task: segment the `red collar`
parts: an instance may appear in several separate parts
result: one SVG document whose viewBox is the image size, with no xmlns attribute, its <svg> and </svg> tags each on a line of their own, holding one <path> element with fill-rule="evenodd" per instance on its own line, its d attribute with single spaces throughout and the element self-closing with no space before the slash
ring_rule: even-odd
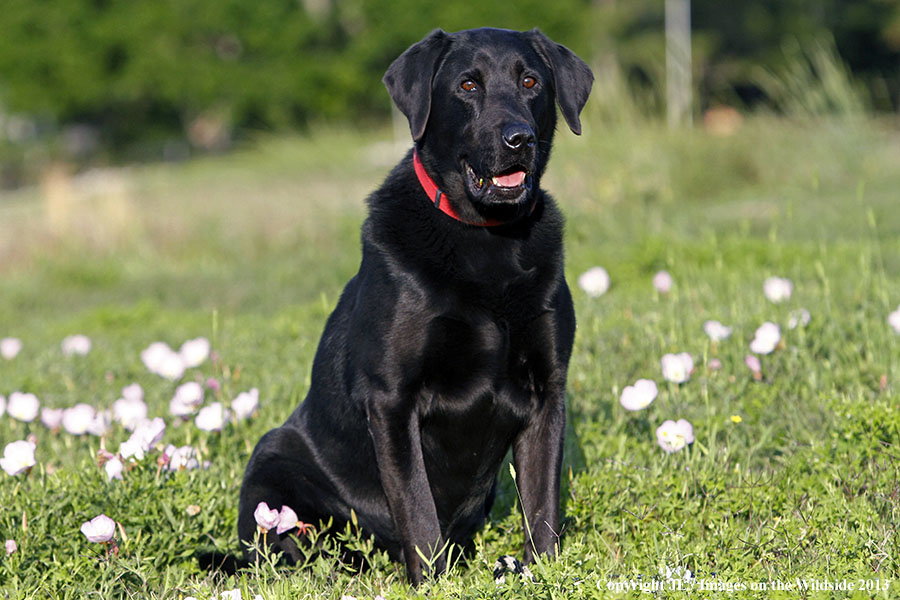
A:
<svg viewBox="0 0 900 600">
<path fill-rule="evenodd" d="M 417 150 L 414 148 L 413 157 L 413 162 L 415 171 L 418 179 L 422 187 L 426 193 L 430 201 L 445 214 L 458 221 L 469 225 L 490 227 L 504 224 L 504 222 L 492 219 L 488 219 L 481 223 L 473 223 L 463 219 L 456 211 L 443 193 L 434 181 L 428 174 L 419 157 Z"/>
</svg>

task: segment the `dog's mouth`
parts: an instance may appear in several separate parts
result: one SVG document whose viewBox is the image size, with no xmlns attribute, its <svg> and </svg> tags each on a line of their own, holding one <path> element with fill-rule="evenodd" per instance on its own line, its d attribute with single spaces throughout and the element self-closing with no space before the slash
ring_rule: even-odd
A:
<svg viewBox="0 0 900 600">
<path fill-rule="evenodd" d="M 466 176 L 466 186 L 471 197 L 477 200 L 494 200 L 505 203 L 517 201 L 532 189 L 532 177 L 527 168 L 521 165 L 513 165 L 503 169 L 494 174 L 479 174 L 467 161 L 463 160 L 463 165 Z"/>
</svg>

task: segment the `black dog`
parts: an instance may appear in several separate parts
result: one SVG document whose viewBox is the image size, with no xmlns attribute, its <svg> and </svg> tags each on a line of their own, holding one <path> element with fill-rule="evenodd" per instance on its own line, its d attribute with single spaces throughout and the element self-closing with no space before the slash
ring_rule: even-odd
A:
<svg viewBox="0 0 900 600">
<path fill-rule="evenodd" d="M 548 161 L 556 122 L 555 101 L 573 133 L 580 134 L 580 116 L 594 77 L 582 60 L 538 31 L 518 32 L 487 28 L 448 34 L 438 29 L 400 55 L 383 78 L 393 100 L 409 120 L 415 146 L 368 201 L 370 214 L 362 229 L 362 262 L 329 318 L 312 367 L 312 383 L 307 397 L 282 426 L 263 435 L 250 460 L 241 489 L 238 529 L 241 540 L 252 540 L 257 527 L 252 513 L 262 500 L 275 510 L 286 504 L 307 524 L 330 519 L 341 529 L 354 510 L 359 528 L 394 559 L 405 563 L 410 582 L 418 583 L 426 572 L 440 573 L 445 567 L 447 543 L 465 547 L 486 518 L 494 498 L 497 474 L 507 450 L 512 446 L 526 527 L 524 561 L 557 549 L 560 472 L 565 420 L 565 382 L 575 329 L 573 305 L 563 272 L 562 218 L 551 198 L 540 189 L 540 178 Z M 270 532 L 267 541 L 293 561 L 301 556 L 291 536 Z"/>
</svg>

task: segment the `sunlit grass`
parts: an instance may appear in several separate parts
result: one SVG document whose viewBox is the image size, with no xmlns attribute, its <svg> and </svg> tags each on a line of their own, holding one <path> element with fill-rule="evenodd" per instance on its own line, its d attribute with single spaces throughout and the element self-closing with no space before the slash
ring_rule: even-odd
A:
<svg viewBox="0 0 900 600">
<path fill-rule="evenodd" d="M 611 288 L 598 299 L 574 289 L 579 328 L 569 376 L 569 427 L 563 487 L 564 529 L 561 558 L 533 567 L 538 583 L 495 585 L 490 571 L 500 554 L 520 554 L 522 535 L 515 488 L 504 468 L 493 518 L 476 539 L 476 554 L 415 593 L 423 597 L 605 597 L 607 582 L 650 581 L 664 567 L 690 569 L 695 581 L 892 580 L 900 574 L 898 443 L 900 439 L 900 337 L 886 323 L 900 301 L 899 134 L 891 123 L 791 122 L 756 117 L 728 138 L 645 125 L 615 128 L 593 119 L 580 139 L 561 129 L 545 183 L 567 215 L 567 270 L 571 284 L 587 268 L 602 264 L 611 275 Z M 96 464 L 98 438 L 76 438 L 0 416 L 1 445 L 36 434 L 38 464 L 28 477 L 0 475 L 0 539 L 16 539 L 20 550 L 0 560 L 0 588 L 11 597 L 208 597 L 238 587 L 246 598 L 408 597 L 402 567 L 372 553 L 373 569 L 359 576 L 322 557 L 300 572 L 263 565 L 230 579 L 201 572 L 194 557 L 199 548 L 238 551 L 235 525 L 240 478 L 252 447 L 263 432 L 282 422 L 305 394 L 317 339 L 345 281 L 356 271 L 365 195 L 379 184 L 400 152 L 385 132 L 319 131 L 310 139 L 265 139 L 229 156 L 95 174 L 102 181 L 59 175 L 40 188 L 0 197 L 0 336 L 21 337 L 25 346 L 15 360 L 0 360 L 0 394 L 33 391 L 47 407 L 81 402 L 107 408 L 131 381 L 142 384 L 151 415 L 166 416 L 175 385 L 147 372 L 138 354 L 154 340 L 174 345 L 201 335 L 210 339 L 218 358 L 186 376 L 221 379 L 223 401 L 252 386 L 260 389 L 260 415 L 213 435 L 188 424 L 169 428 L 164 442 L 198 446 L 210 468 L 159 477 L 152 461 L 109 483 Z M 116 557 L 107 557 L 78 532 L 80 524 L 102 512 L 120 522 L 127 536 Z M 759 382 L 743 363 L 755 331 L 766 320 L 781 326 L 783 345 L 761 359 Z M 682 417 L 693 424 L 695 443 L 669 456 L 656 445 L 655 427 Z M 618 405 L 621 390 L 641 377 L 656 380 L 660 394 L 648 408 L 631 414 Z M 689 382 L 679 385 L 663 382 L 659 360 L 667 353 L 689 352 L 696 366 Z M 773 305 L 763 295 L 763 281 L 773 275 L 790 278 L 795 287 L 788 303 Z M 94 345 L 87 356 L 62 357 L 59 342 L 73 332 L 89 335 Z M 702 330 L 709 318 L 733 327 L 731 338 L 714 344 Z M 650 282 L 662 268 L 672 274 L 675 286 L 664 296 Z M 807 327 L 789 329 L 790 312 L 803 307 L 812 315 Z M 113 428 L 106 447 L 116 449 L 128 432 Z"/>
</svg>

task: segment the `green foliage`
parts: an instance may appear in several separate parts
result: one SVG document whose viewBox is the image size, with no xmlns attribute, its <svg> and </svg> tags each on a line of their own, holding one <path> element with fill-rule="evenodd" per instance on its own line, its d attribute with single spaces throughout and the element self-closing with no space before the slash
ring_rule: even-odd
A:
<svg viewBox="0 0 900 600">
<path fill-rule="evenodd" d="M 141 383 L 152 415 L 166 415 L 175 385 L 147 372 L 137 355 L 152 341 L 180 342 L 204 334 L 219 357 L 188 373 L 186 380 L 218 378 L 224 403 L 251 386 L 261 390 L 259 415 L 213 434 L 170 421 L 164 442 L 195 445 L 209 469 L 160 474 L 152 457 L 110 483 L 96 463 L 100 439 L 70 436 L 0 416 L 0 445 L 36 434 L 38 464 L 28 476 L 0 476 L 0 540 L 15 539 L 20 549 L 0 559 L 0 597 L 19 598 L 209 598 L 239 588 L 244 598 L 440 598 L 609 598 L 608 585 L 663 584 L 666 567 L 692 570 L 694 585 L 807 580 L 891 582 L 889 591 L 859 593 L 809 592 L 808 598 L 893 598 L 900 573 L 900 483 L 898 477 L 900 338 L 886 322 L 900 300 L 900 215 L 895 207 L 900 177 L 896 138 L 880 133 L 885 124 L 843 120 L 802 122 L 756 118 L 727 139 L 636 124 L 616 128 L 587 119 L 583 138 L 561 134 L 545 181 L 567 216 L 567 264 L 578 316 L 578 333 L 569 376 L 569 425 L 563 481 L 564 528 L 560 558 L 531 566 L 537 582 L 493 583 L 492 564 L 502 554 L 522 555 L 522 524 L 513 477 L 501 468 L 497 504 L 470 557 L 452 563 L 447 575 L 414 591 L 405 584 L 404 571 L 350 527 L 335 534 L 364 553 L 372 568 L 360 575 L 334 557 L 314 556 L 298 571 L 267 560 L 232 577 L 202 572 L 194 556 L 201 551 L 238 552 L 235 524 L 240 477 L 256 439 L 283 420 L 304 396 L 316 343 L 343 284 L 357 268 L 363 199 L 389 168 L 393 151 L 371 144 L 385 136 L 320 130 L 313 139 L 265 140 L 241 153 L 171 166 L 141 167 L 118 173 L 128 181 L 123 202 L 132 201 L 128 237 L 107 239 L 109 214 L 98 209 L 87 226 L 76 220 L 69 233 L 44 219 L 33 197 L 18 198 L 19 209 L 0 213 L 0 241 L 18 236 L 25 247 L 0 254 L 0 335 L 21 337 L 26 346 L 14 360 L 0 360 L 0 395 L 19 389 L 36 393 L 45 406 L 68 406 L 80 401 L 107 408 L 127 383 Z M 766 319 L 782 326 L 783 347 L 762 358 L 762 378 L 756 381 L 744 364 L 748 340 Z M 655 429 L 664 419 L 690 420 L 697 441 L 684 451 L 667 456 L 655 443 Z M 101 511 L 121 523 L 117 555 L 85 540 L 78 527 Z M 659 382 L 660 396 L 644 411 L 626 414 L 617 403 L 622 388 L 645 376 Z M 662 383 L 658 358 L 674 350 L 691 352 L 697 367 L 690 381 L 679 386 Z M 589 298 L 573 284 L 578 274 L 598 263 L 609 269 L 613 287 L 601 298 Z M 788 276 L 796 284 L 790 303 L 773 305 L 762 296 L 762 282 L 769 275 Z M 90 335 L 95 345 L 87 357 L 62 357 L 58 342 L 75 331 Z M 702 332 L 706 318 L 735 327 L 730 339 L 714 344 Z M 649 281 L 660 268 L 670 271 L 676 282 L 668 296 L 655 293 Z M 802 307 L 813 315 L 807 327 L 788 328 L 790 312 Z M 740 598 L 796 598 L 800 593 L 764 591 L 734 593 Z M 128 434 L 116 425 L 104 443 L 113 451 Z M 667 598 L 697 598 L 698 590 L 660 593 Z M 77 195 L 84 180 L 74 178 L 71 202 L 92 202 Z M 342 168 L 339 157 L 358 165 L 351 174 Z"/>
<path fill-rule="evenodd" d="M 380 83 L 382 73 L 397 55 L 436 26 L 451 30 L 486 25 L 525 29 L 540 24 L 549 32 L 583 48 L 589 31 L 583 18 L 589 4 L 581 0 L 566 0 L 552 5 L 532 0 L 482 6 L 476 11 L 460 0 L 432 5 L 409 1 L 299 2 L 295 0 L 277 0 L 250 4 L 237 0 L 216 2 L 169 0 L 50 0 L 38 3 L 14 0 L 4 5 L 4 17 L 0 26 L 0 101 L 7 110 L 48 118 L 55 123 L 87 123 L 99 126 L 108 142 L 118 144 L 177 135 L 202 118 L 241 130 L 277 130 L 306 125 L 311 120 L 354 119 L 388 114 L 389 100 Z"/>
<path fill-rule="evenodd" d="M 613 72 L 622 79 L 622 103 L 638 106 L 641 115 L 664 113 L 665 67 L 662 3 L 655 0 L 612 2 L 519 0 L 474 6 L 466 0 L 431 3 L 373 0 L 275 0 L 250 4 L 237 0 L 206 2 L 195 0 L 8 0 L 0 26 L 0 112 L 36 119 L 38 132 L 70 132 L 49 153 L 79 158 L 99 148 L 113 151 L 117 162 L 125 159 L 184 155 L 184 137 L 193 146 L 215 150 L 250 132 L 301 129 L 313 122 L 351 121 L 357 123 L 387 116 L 390 103 L 379 80 L 392 59 L 436 26 L 449 31 L 486 25 L 515 29 L 540 28 L 593 63 L 603 81 Z M 896 65 L 900 57 L 900 7 L 881 0 L 798 0 L 794 2 L 771 0 L 736 4 L 696 0 L 692 3 L 694 71 L 699 110 L 716 103 L 753 106 L 762 101 L 782 107 L 809 101 L 817 88 L 846 63 L 860 86 L 873 109 L 897 108 L 900 91 Z M 25 156 L 12 134 L 13 149 L 0 131 L 0 153 L 10 185 L 34 177 L 28 172 L 47 150 L 42 148 Z M 824 34 L 833 36 L 836 48 L 815 49 Z M 782 75 L 761 81 L 760 70 Z M 72 125 L 90 126 L 80 132 Z"/>
<path fill-rule="evenodd" d="M 329 77 L 338 47 L 334 47 L 335 23 L 316 23 L 296 2 L 276 1 L 252 6 L 241 2 L 94 2 L 57 0 L 45 3 L 13 2 L 3 23 L 4 51 L 0 56 L 8 105 L 14 109 L 50 116 L 59 122 L 96 122 L 125 139 L 185 125 L 205 111 L 219 111 L 239 126 L 283 127 L 307 116 L 312 111 L 329 114 L 328 94 L 344 99 L 360 95 L 353 76 Z M 335 95 L 334 85 L 343 86 Z"/>
<path fill-rule="evenodd" d="M 725 3 L 708 0 L 693 0 L 693 22 L 695 37 L 695 59 L 701 94 L 707 101 L 757 103 L 768 98 L 769 88 L 760 85 L 755 71 L 761 68 L 773 70 L 794 69 L 798 60 L 808 60 L 814 70 L 819 68 L 816 54 L 821 53 L 823 36 L 833 38 L 839 57 L 837 64 L 845 62 L 856 79 L 865 85 L 877 110 L 896 110 L 900 104 L 900 80 L 896 68 L 900 55 L 900 4 L 878 0 L 853 1 L 839 0 L 758 0 L 753 2 Z M 826 44 L 825 52 L 832 55 L 833 49 Z M 803 50 L 794 49 L 798 44 Z"/>
</svg>

